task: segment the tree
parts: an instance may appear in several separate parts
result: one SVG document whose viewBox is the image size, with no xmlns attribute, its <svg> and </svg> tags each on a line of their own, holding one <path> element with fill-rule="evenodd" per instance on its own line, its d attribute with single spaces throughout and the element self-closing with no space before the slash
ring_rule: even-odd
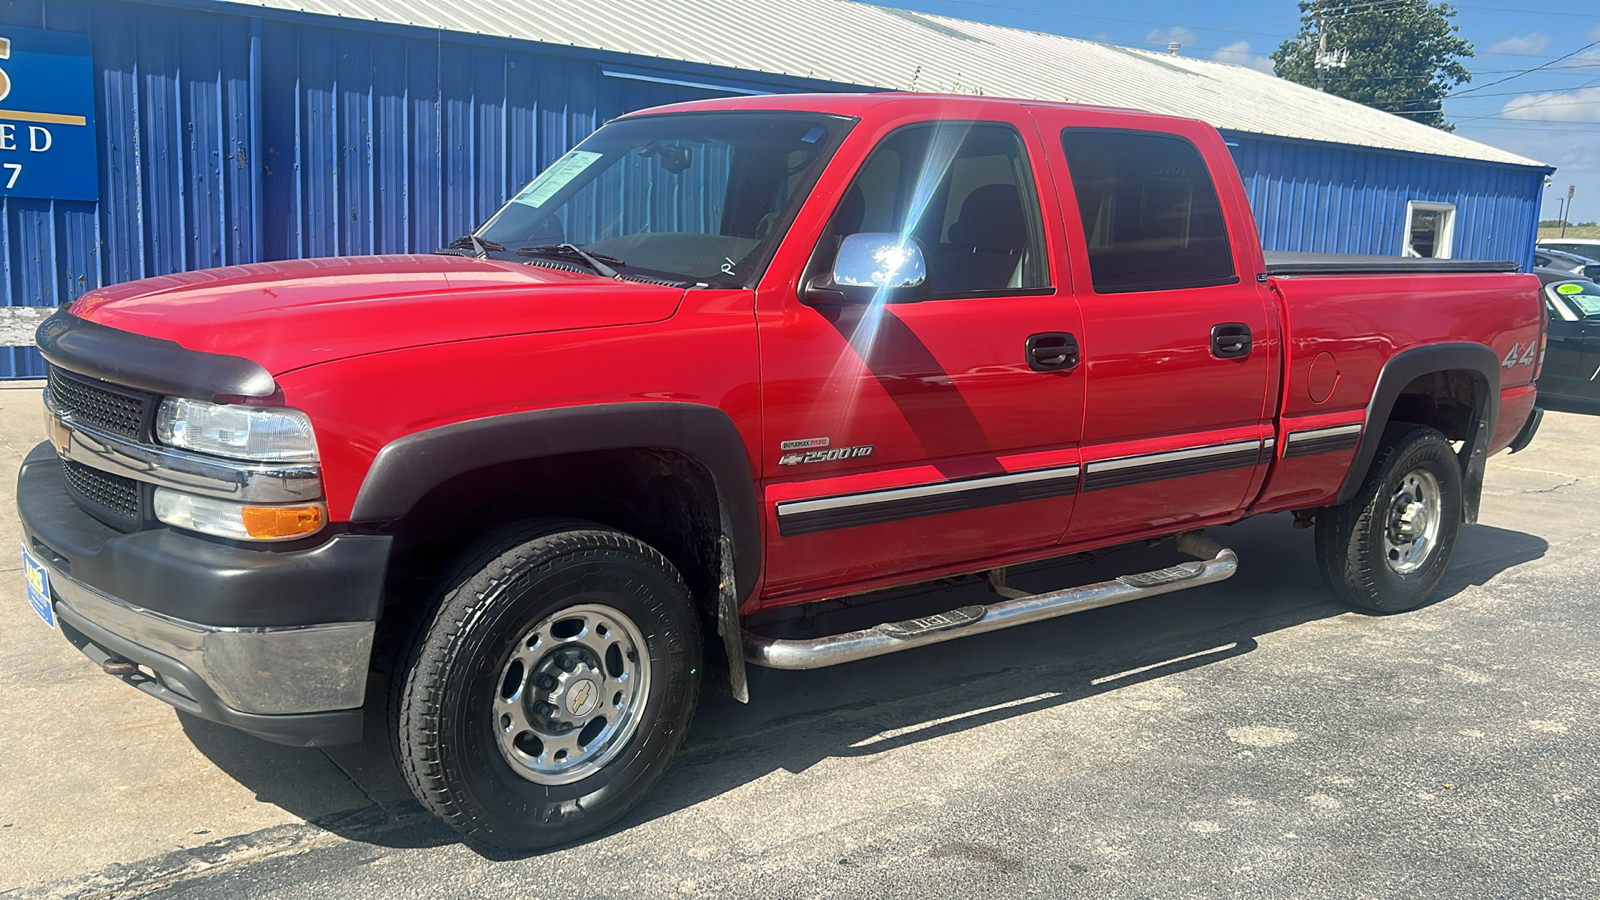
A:
<svg viewBox="0 0 1600 900">
<path fill-rule="evenodd" d="M 1452 20 L 1456 10 L 1447 3 L 1430 4 L 1427 0 L 1302 0 L 1298 4 L 1302 20 L 1299 32 L 1271 54 L 1277 76 L 1309 86 L 1320 86 L 1329 93 L 1447 131 L 1455 129 L 1442 115 L 1442 100 L 1453 88 L 1472 79 L 1460 59 L 1474 56 L 1473 44 L 1461 38 Z"/>
</svg>

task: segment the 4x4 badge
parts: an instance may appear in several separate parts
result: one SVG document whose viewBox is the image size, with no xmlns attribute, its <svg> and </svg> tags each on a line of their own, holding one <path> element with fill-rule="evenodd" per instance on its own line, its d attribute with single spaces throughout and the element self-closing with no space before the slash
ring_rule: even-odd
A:
<svg viewBox="0 0 1600 900">
<path fill-rule="evenodd" d="M 1536 343 L 1531 342 L 1523 352 L 1520 343 L 1514 343 L 1501 363 L 1501 367 L 1509 369 L 1523 365 L 1530 365 L 1535 361 L 1537 349 Z"/>
</svg>

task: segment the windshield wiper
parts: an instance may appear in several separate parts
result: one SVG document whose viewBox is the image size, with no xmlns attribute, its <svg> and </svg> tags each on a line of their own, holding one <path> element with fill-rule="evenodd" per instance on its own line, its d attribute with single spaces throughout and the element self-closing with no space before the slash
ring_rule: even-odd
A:
<svg viewBox="0 0 1600 900">
<path fill-rule="evenodd" d="M 612 266 L 626 267 L 626 263 L 617 258 L 602 254 L 592 254 L 571 243 L 561 243 L 520 248 L 515 252 L 521 256 L 555 256 L 577 258 L 587 264 L 598 274 L 608 278 L 621 279 L 621 275 Z"/>
<path fill-rule="evenodd" d="M 475 234 L 467 234 L 455 239 L 448 244 L 444 250 L 471 250 L 480 258 L 487 258 L 490 252 L 504 252 L 506 247 L 495 242 L 480 238 Z"/>
</svg>

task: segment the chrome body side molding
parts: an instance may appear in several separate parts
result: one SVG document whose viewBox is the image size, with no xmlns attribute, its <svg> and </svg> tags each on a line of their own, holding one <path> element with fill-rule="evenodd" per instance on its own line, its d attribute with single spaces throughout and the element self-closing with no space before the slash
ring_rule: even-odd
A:
<svg viewBox="0 0 1600 900">
<path fill-rule="evenodd" d="M 1141 484 L 1148 482 L 1255 466 L 1259 463 L 1264 444 L 1262 440 L 1257 439 L 1165 452 L 1093 461 L 1087 464 L 1083 487 L 1084 492 Z"/>
<path fill-rule="evenodd" d="M 1285 459 L 1334 451 L 1352 449 L 1357 446 L 1364 426 L 1359 423 L 1288 432 L 1286 436 L 1283 455 Z"/>
<path fill-rule="evenodd" d="M 782 502 L 777 505 L 779 533 L 787 537 L 829 530 L 1066 495 L 1076 492 L 1080 469 L 1077 465 L 1019 473 L 864 492 L 807 500 Z"/>
</svg>

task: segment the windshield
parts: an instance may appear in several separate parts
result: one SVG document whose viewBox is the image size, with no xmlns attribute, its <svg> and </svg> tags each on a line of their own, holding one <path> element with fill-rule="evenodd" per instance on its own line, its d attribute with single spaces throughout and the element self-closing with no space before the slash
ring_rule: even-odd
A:
<svg viewBox="0 0 1600 900">
<path fill-rule="evenodd" d="M 1555 311 L 1560 318 L 1571 321 L 1588 318 L 1600 317 L 1600 285 L 1593 282 L 1570 281 L 1550 285 L 1547 289 L 1547 294 L 1552 300 Z"/>
<path fill-rule="evenodd" d="M 566 243 L 602 259 L 622 275 L 731 286 L 753 286 L 792 216 L 851 122 L 839 117 L 793 112 L 745 112 L 662 115 L 623 119 L 607 124 L 539 175 L 476 232 L 496 258 L 525 259 L 566 268 L 582 262 Z"/>
</svg>

